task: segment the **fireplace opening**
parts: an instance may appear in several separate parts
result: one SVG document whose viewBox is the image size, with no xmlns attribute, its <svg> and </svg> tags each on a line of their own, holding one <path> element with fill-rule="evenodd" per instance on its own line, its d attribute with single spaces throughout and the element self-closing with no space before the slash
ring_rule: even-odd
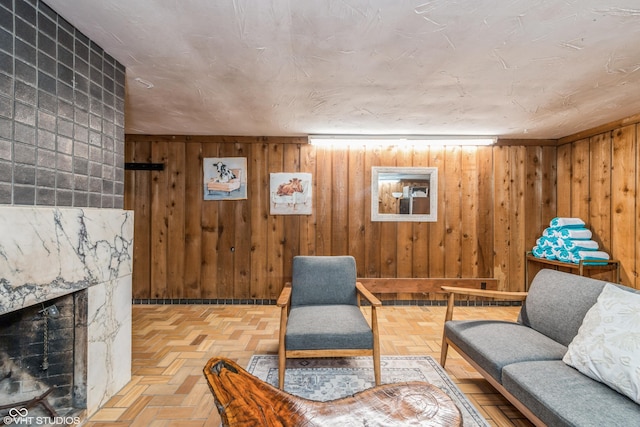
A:
<svg viewBox="0 0 640 427">
<path fill-rule="evenodd" d="M 87 330 L 87 289 L 11 312 L 0 316 L 0 415 L 6 424 L 20 424 L 31 421 L 41 425 L 72 425 L 78 423 L 86 408 Z"/>
</svg>

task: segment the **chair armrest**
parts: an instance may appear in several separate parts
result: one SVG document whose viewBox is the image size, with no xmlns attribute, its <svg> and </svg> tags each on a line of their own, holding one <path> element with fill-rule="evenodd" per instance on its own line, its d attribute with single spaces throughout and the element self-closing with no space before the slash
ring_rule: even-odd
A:
<svg viewBox="0 0 640 427">
<path fill-rule="evenodd" d="M 484 297 L 498 299 L 510 300 L 517 301 L 521 301 L 526 299 L 528 292 L 520 292 L 498 291 L 488 290 L 472 289 L 456 287 L 446 286 L 442 286 L 441 289 L 447 293 L 453 294 Z"/>
<path fill-rule="evenodd" d="M 283 308 L 288 306 L 290 301 L 291 295 L 291 283 L 287 282 L 281 292 L 277 300 L 277 306 Z"/>
<path fill-rule="evenodd" d="M 359 293 L 374 307 L 378 307 L 382 306 L 382 305 L 381 301 L 377 298 L 360 282 L 356 282 L 356 288 Z"/>
</svg>

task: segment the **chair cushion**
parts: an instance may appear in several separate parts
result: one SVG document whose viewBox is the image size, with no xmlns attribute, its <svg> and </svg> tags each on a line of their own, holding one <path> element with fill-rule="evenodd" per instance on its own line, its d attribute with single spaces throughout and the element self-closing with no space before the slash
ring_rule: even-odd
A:
<svg viewBox="0 0 640 427">
<path fill-rule="evenodd" d="M 357 304 L 357 300 L 355 284 L 357 278 L 355 259 L 351 256 L 295 256 L 293 260 L 291 306 L 308 305 Z"/>
<path fill-rule="evenodd" d="M 347 305 L 321 305 L 317 306 L 305 306 L 292 308 L 289 315 L 285 339 L 286 350 L 350 349 L 371 349 L 373 345 L 373 336 L 372 331 L 363 314 L 357 306 Z"/>
<path fill-rule="evenodd" d="M 497 381 L 501 382 L 503 367 L 516 362 L 535 360 L 561 360 L 565 353 L 567 348 L 530 328 L 515 322 L 483 320 L 476 321 L 450 321 L 445 323 L 445 332 L 447 337 Z"/>
</svg>

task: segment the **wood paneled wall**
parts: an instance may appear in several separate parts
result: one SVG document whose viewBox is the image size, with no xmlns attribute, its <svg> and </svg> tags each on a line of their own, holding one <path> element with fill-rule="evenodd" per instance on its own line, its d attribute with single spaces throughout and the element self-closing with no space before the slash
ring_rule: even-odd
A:
<svg viewBox="0 0 640 427">
<path fill-rule="evenodd" d="M 251 137 L 171 137 L 127 135 L 126 162 L 163 162 L 165 171 L 126 171 L 125 208 L 135 210 L 135 236 L 133 298 L 199 298 L 274 299 L 291 275 L 292 256 L 299 254 L 333 255 L 350 254 L 356 258 L 359 277 L 494 277 L 499 279 L 499 289 L 524 290 L 524 254 L 556 214 L 556 146 L 543 145 L 409 149 L 325 149 L 308 145 L 305 138 Z M 371 166 L 438 166 L 438 221 L 434 223 L 371 222 L 370 197 Z M 202 157 L 246 157 L 248 166 L 248 199 L 239 201 L 203 201 Z M 308 171 L 313 175 L 313 214 L 300 216 L 272 216 L 269 212 L 269 173 Z M 436 298 L 432 295 L 397 294 L 395 298 Z"/>
<path fill-rule="evenodd" d="M 621 283 L 640 289 L 638 274 L 640 266 L 640 190 L 640 156 L 638 144 L 640 130 L 638 124 L 626 124 L 631 118 L 610 129 L 605 129 L 601 132 L 594 132 L 590 135 L 579 135 L 573 138 L 567 137 L 558 148 L 558 216 L 576 216 L 584 219 L 602 248 L 621 263 Z"/>
</svg>

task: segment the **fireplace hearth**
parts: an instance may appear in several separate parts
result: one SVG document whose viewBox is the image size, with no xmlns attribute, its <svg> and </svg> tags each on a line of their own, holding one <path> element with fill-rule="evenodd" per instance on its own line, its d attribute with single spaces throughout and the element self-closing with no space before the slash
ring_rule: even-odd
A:
<svg viewBox="0 0 640 427">
<path fill-rule="evenodd" d="M 131 270 L 133 243 L 133 213 L 111 209 L 19 207 L 1 207 L 0 212 L 0 327 L 0 417 L 12 424 L 65 425 L 81 424 L 130 380 L 131 366 Z"/>
</svg>

